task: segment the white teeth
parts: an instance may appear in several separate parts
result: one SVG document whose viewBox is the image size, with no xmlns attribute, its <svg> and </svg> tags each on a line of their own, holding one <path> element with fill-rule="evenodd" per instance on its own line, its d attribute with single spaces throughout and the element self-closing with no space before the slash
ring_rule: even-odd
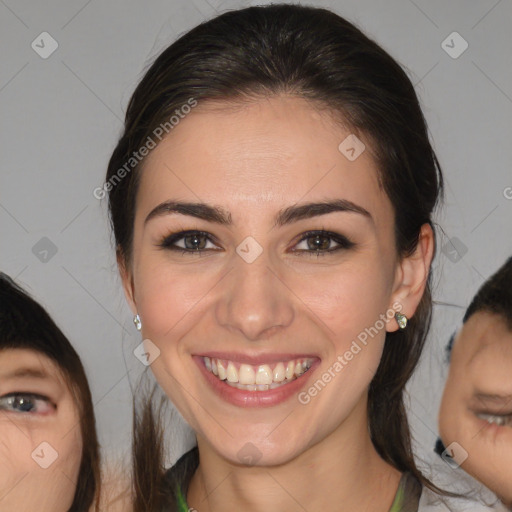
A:
<svg viewBox="0 0 512 512">
<path fill-rule="evenodd" d="M 217 365 L 218 375 L 220 380 L 226 380 L 227 376 L 227 373 L 225 368 L 220 360 L 218 362 L 217 360 Z"/>
<path fill-rule="evenodd" d="M 264 364 L 257 366 L 243 363 L 238 366 L 232 361 L 227 361 L 204 356 L 203 358 L 206 369 L 215 375 L 221 380 L 232 386 L 241 389 L 253 391 L 265 391 L 286 384 L 299 377 L 311 367 L 313 359 L 303 359 L 291 360 L 287 363 L 278 361 L 273 370 L 269 364 Z"/>
<path fill-rule="evenodd" d="M 247 391 L 267 391 L 269 388 L 272 389 L 272 386 L 266 385 L 262 385 L 250 384 L 246 385 L 238 383 L 233 383 L 227 382 L 227 384 L 238 389 L 244 390 Z"/>
<path fill-rule="evenodd" d="M 255 385 L 255 372 L 251 365 L 245 364 L 241 364 L 239 372 L 239 376 L 238 381 L 240 384 L 251 385 Z"/>
<path fill-rule="evenodd" d="M 273 373 L 273 381 L 277 383 L 281 382 L 285 380 L 285 369 L 284 364 L 280 362 L 276 366 Z"/>
<path fill-rule="evenodd" d="M 273 380 L 273 377 L 271 368 L 267 365 L 260 365 L 256 374 L 256 384 L 264 385 L 268 385 L 272 384 Z"/>
<path fill-rule="evenodd" d="M 227 371 L 227 381 L 233 383 L 238 382 L 238 373 L 234 364 L 230 361 L 228 364 Z"/>
<path fill-rule="evenodd" d="M 507 424 L 507 418 L 504 416 L 493 415 L 487 414 L 478 414 L 477 416 L 491 424 L 495 424 L 498 426 L 503 426 Z"/>
<path fill-rule="evenodd" d="M 289 362 L 286 369 L 285 375 L 286 379 L 291 380 L 293 377 L 295 368 L 295 364 L 293 361 L 289 361 Z"/>
</svg>

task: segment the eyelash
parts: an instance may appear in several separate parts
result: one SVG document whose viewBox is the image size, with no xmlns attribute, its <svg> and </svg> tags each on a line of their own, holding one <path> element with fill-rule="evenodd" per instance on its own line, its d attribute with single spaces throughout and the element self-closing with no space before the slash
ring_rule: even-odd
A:
<svg viewBox="0 0 512 512">
<path fill-rule="evenodd" d="M 37 407 L 36 402 L 44 402 L 46 406 L 55 411 L 55 407 L 47 396 L 31 393 L 14 392 L 0 397 L 0 410 L 9 410 L 7 411 L 23 414 L 48 414 L 48 411 L 44 412 L 28 410 L 29 411 L 22 411 L 15 409 L 10 408 L 15 404 L 12 402 L 19 401 L 20 399 L 27 400 L 31 400 L 33 408 Z"/>
<path fill-rule="evenodd" d="M 353 248 L 356 244 L 343 235 L 323 230 L 315 230 L 304 233 L 300 239 L 295 245 L 297 245 L 306 240 L 315 236 L 327 238 L 338 244 L 336 247 L 324 250 L 306 250 L 302 249 L 292 251 L 302 258 L 306 252 L 310 257 L 314 255 L 318 257 L 333 253 L 343 249 L 348 249 Z M 215 249 L 186 249 L 175 246 L 174 244 L 188 236 L 196 235 L 197 236 L 204 236 L 212 243 L 216 243 L 209 233 L 197 230 L 186 230 L 168 235 L 157 245 L 161 248 L 176 251 L 180 251 L 182 255 L 189 254 L 201 254 Z"/>
</svg>

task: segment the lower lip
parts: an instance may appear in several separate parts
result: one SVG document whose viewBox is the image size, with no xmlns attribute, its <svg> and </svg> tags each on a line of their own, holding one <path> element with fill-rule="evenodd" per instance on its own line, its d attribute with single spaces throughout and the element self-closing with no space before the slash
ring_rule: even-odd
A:
<svg viewBox="0 0 512 512">
<path fill-rule="evenodd" d="M 202 357 L 194 356 L 194 360 L 199 367 L 205 378 L 212 388 L 214 392 L 224 400 L 234 405 L 241 407 L 265 407 L 274 406 L 284 402 L 292 396 L 297 394 L 302 387 L 306 384 L 315 368 L 319 363 L 319 360 L 315 360 L 310 369 L 302 375 L 291 382 L 270 390 L 264 391 L 247 391 L 236 388 L 219 379 L 206 368 Z"/>
</svg>

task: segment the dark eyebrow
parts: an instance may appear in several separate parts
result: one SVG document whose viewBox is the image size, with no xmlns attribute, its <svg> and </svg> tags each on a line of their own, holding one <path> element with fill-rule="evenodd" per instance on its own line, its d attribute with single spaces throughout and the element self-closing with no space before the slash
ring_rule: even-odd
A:
<svg viewBox="0 0 512 512">
<path fill-rule="evenodd" d="M 301 204 L 288 207 L 278 212 L 275 222 L 275 226 L 281 226 L 305 219 L 328 214 L 334 212 L 349 212 L 361 214 L 369 219 L 373 222 L 371 214 L 364 208 L 350 201 L 343 199 L 336 199 L 338 200 Z M 232 225 L 232 218 L 230 213 L 225 211 L 222 207 L 216 206 L 212 206 L 202 203 L 191 203 L 171 201 L 167 201 L 155 207 L 147 216 L 144 222 L 145 224 L 153 218 L 173 213 L 195 217 L 204 220 L 222 225 L 228 226 Z"/>
<path fill-rule="evenodd" d="M 232 224 L 232 219 L 230 213 L 217 206 L 212 206 L 202 203 L 190 203 L 170 201 L 167 201 L 155 207 L 147 216 L 144 222 L 145 224 L 150 220 L 154 218 L 172 213 L 176 213 L 194 217 L 219 224 L 228 226 Z"/>
<path fill-rule="evenodd" d="M 4 374 L 3 378 L 25 378 L 46 379 L 51 378 L 49 374 L 43 370 L 35 368 L 27 367 L 20 367 L 22 368 L 17 368 L 11 372 Z"/>
<path fill-rule="evenodd" d="M 281 226 L 304 219 L 310 218 L 335 212 L 348 212 L 357 213 L 362 215 L 373 221 L 371 214 L 364 208 L 350 201 L 343 199 L 337 199 L 337 200 L 313 203 L 308 203 L 301 205 L 294 205 L 286 208 L 278 213 L 275 225 Z"/>
<path fill-rule="evenodd" d="M 512 395 L 510 395 L 490 394 L 482 393 L 479 392 L 474 395 L 476 399 L 498 400 L 496 401 L 503 400 L 512 400 Z"/>
<path fill-rule="evenodd" d="M 477 402 L 484 402 L 493 403 L 497 405 L 501 404 L 506 405 L 512 401 L 512 395 L 491 394 L 476 392 L 473 397 Z"/>
</svg>

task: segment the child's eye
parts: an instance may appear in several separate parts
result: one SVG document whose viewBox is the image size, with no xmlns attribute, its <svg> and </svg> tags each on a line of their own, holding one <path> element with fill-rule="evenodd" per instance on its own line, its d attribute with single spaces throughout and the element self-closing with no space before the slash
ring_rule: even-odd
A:
<svg viewBox="0 0 512 512">
<path fill-rule="evenodd" d="M 355 246 L 355 244 L 344 236 L 336 233 L 321 230 L 319 231 L 311 231 L 306 233 L 295 247 L 292 252 L 305 253 L 309 253 L 318 256 L 323 255 L 345 249 L 349 249 Z"/>
<path fill-rule="evenodd" d="M 172 234 L 164 238 L 159 245 L 160 247 L 171 250 L 180 250 L 184 253 L 188 252 L 193 253 L 199 253 L 207 250 L 218 249 L 212 242 L 209 234 L 205 232 L 190 230 L 192 231 L 184 231 Z"/>
<path fill-rule="evenodd" d="M 490 424 L 494 424 L 498 426 L 512 426 L 512 414 L 496 414 L 476 413 L 477 417 L 486 421 Z"/>
<path fill-rule="evenodd" d="M 0 410 L 10 412 L 39 414 L 48 414 L 54 411 L 55 407 L 47 397 L 41 395 L 29 393 L 11 393 L 11 394 L 0 397 Z"/>
</svg>

